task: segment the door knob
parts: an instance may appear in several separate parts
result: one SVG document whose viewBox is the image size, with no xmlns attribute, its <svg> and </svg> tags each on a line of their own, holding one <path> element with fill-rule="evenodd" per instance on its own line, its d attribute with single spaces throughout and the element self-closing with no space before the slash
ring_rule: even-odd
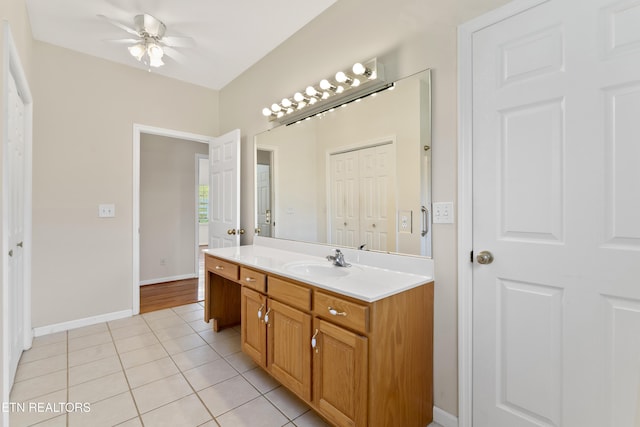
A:
<svg viewBox="0 0 640 427">
<path fill-rule="evenodd" d="M 226 232 L 230 235 L 234 235 L 236 234 L 236 230 L 234 229 L 230 229 Z"/>
<path fill-rule="evenodd" d="M 490 251 L 481 251 L 477 256 L 476 258 L 478 263 L 481 264 L 490 264 L 493 262 L 494 258 Z"/>
<path fill-rule="evenodd" d="M 239 229 L 238 232 L 238 234 L 242 235 L 245 234 L 245 230 L 243 229 Z"/>
</svg>

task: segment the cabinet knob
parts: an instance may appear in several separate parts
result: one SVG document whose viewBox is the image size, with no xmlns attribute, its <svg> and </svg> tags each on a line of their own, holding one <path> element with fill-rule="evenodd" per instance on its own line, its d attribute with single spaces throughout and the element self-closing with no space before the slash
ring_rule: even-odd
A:
<svg viewBox="0 0 640 427">
<path fill-rule="evenodd" d="M 316 338 L 320 330 L 316 329 L 315 328 L 315 332 L 311 340 L 311 346 L 315 351 L 315 353 L 318 353 L 317 340 Z"/>
<path fill-rule="evenodd" d="M 224 270 L 224 267 L 222 266 L 217 265 L 216 267 L 215 265 L 215 270 Z"/>
<path fill-rule="evenodd" d="M 265 315 L 264 314 L 264 318 L 263 322 L 267 324 L 268 327 L 272 326 L 269 323 L 269 314 L 271 310 L 271 308 L 268 308 L 268 309 Z"/>
<path fill-rule="evenodd" d="M 260 320 L 262 319 L 262 311 L 264 308 L 264 304 L 262 304 L 259 309 L 257 313 L 259 321 Z"/>
<path fill-rule="evenodd" d="M 328 307 L 328 310 L 331 315 L 336 316 L 347 316 L 347 313 L 342 311 L 339 311 L 335 309 L 332 307 Z"/>
<path fill-rule="evenodd" d="M 247 282 L 256 282 L 257 280 L 257 279 L 250 277 L 246 277 L 245 280 Z"/>
</svg>

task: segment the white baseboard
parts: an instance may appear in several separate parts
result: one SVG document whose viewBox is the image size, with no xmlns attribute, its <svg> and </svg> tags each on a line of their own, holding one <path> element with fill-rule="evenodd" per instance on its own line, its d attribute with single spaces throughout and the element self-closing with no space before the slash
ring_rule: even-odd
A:
<svg viewBox="0 0 640 427">
<path fill-rule="evenodd" d="M 190 274 L 186 274 L 184 275 L 180 275 L 161 278 L 149 279 L 140 281 L 140 286 L 142 286 L 154 284 L 174 281 L 190 279 L 198 278 L 198 275 Z"/>
<path fill-rule="evenodd" d="M 109 313 L 99 315 L 50 325 L 34 328 L 33 333 L 34 337 L 46 335 L 58 332 L 74 329 L 81 327 L 88 326 L 104 322 L 115 320 L 132 316 L 132 309 Z"/>
<path fill-rule="evenodd" d="M 458 418 L 455 416 L 435 406 L 434 405 L 433 412 L 433 421 L 443 427 L 458 427 Z"/>
</svg>

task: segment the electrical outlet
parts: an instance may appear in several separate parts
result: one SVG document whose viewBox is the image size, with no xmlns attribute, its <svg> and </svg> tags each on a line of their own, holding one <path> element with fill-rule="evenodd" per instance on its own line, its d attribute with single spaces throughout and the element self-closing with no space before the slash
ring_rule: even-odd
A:
<svg viewBox="0 0 640 427">
<path fill-rule="evenodd" d="M 99 217 L 104 218 L 111 217 L 115 217 L 115 205 L 113 204 L 99 204 Z"/>
<path fill-rule="evenodd" d="M 440 202 L 438 203 L 433 203 L 433 223 L 454 223 L 453 202 Z"/>
<path fill-rule="evenodd" d="M 412 233 L 412 211 L 399 211 L 398 231 L 401 233 Z"/>
</svg>

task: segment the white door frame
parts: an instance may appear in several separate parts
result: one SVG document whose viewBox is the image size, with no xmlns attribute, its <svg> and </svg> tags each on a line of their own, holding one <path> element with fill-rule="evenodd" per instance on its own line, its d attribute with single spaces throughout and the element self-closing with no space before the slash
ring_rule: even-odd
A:
<svg viewBox="0 0 640 427">
<path fill-rule="evenodd" d="M 197 274 L 199 271 L 199 258 L 200 236 L 199 209 L 199 198 L 200 176 L 200 160 L 208 159 L 208 154 L 204 154 L 196 153 L 195 156 L 195 204 L 196 208 L 195 211 L 196 217 L 195 232 L 195 240 L 196 244 L 195 251 L 195 270 Z M 208 238 L 208 232 L 207 234 L 207 240 Z"/>
<path fill-rule="evenodd" d="M 258 228 L 258 210 L 257 212 L 258 202 L 257 185 L 257 150 L 271 152 L 271 192 L 270 196 L 271 200 L 271 237 L 276 238 L 276 229 L 274 225 L 275 216 L 279 213 L 279 207 L 277 204 L 277 169 L 278 147 L 276 146 L 260 144 L 257 141 L 257 134 L 254 138 L 254 198 L 255 214 L 254 222 L 255 226 L 254 231 L 254 236 L 256 235 L 255 228 Z"/>
<path fill-rule="evenodd" d="M 8 21 L 3 21 L 3 33 L 4 39 L 3 54 L 3 80 L 2 85 L 7 91 L 9 75 L 13 77 L 18 89 L 25 107 L 24 116 L 25 125 L 24 144 L 25 167 L 24 172 L 24 244 L 23 249 L 24 273 L 24 333 L 23 342 L 25 349 L 31 348 L 33 334 L 31 320 L 31 281 L 32 227 L 32 139 L 33 117 L 33 100 L 25 72 L 22 67 L 18 53 Z M 8 156 L 4 155 L 2 163 L 2 235 L 1 239 L 2 261 L 1 273 L 2 293 L 2 402 L 9 402 L 9 396 L 12 385 L 10 380 L 9 369 L 10 358 L 6 352 L 10 345 L 9 316 L 8 285 L 8 260 L 5 256 L 8 252 L 8 221 L 7 208 L 8 204 L 7 177 L 7 166 Z M 8 97 L 5 92 L 2 101 L 2 118 L 4 122 L 2 138 L 2 153 L 7 154 L 8 136 Z M 3 425 L 8 425 L 9 419 L 9 412 L 3 412 L 2 417 Z"/>
<path fill-rule="evenodd" d="M 140 282 L 140 174 L 140 144 L 141 134 L 149 134 L 186 140 L 209 144 L 213 141 L 213 137 L 168 129 L 138 124 L 133 124 L 133 131 L 133 229 L 133 270 L 132 297 L 132 311 L 133 315 L 139 314 L 140 310 L 140 296 L 139 292 Z M 196 275 L 198 266 L 198 255 L 196 249 Z"/>
<path fill-rule="evenodd" d="M 458 419 L 458 427 L 472 427 L 473 340 L 473 263 L 468 260 L 473 249 L 473 166 L 472 158 L 473 136 L 472 98 L 473 84 L 472 42 L 474 33 L 549 0 L 515 0 L 501 7 L 459 26 L 458 31 L 458 258 Z"/>
</svg>

